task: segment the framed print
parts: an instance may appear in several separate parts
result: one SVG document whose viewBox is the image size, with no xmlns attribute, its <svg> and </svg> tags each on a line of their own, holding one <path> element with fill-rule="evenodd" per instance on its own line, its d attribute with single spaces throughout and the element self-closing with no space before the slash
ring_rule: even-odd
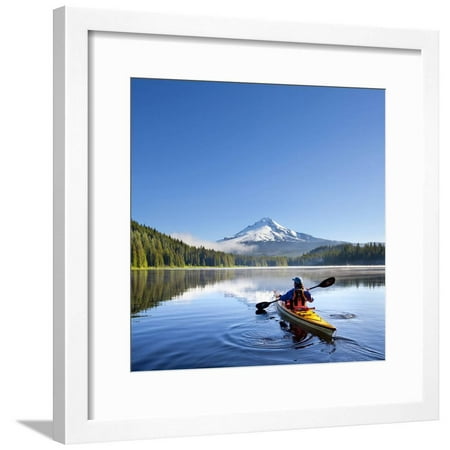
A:
<svg viewBox="0 0 450 450">
<path fill-rule="evenodd" d="M 436 419 L 438 414 L 438 251 L 437 32 L 381 29 L 65 8 L 54 11 L 54 438 L 63 443 L 87 442 Z M 301 423 L 288 420 L 294 414 L 303 417 Z"/>
</svg>

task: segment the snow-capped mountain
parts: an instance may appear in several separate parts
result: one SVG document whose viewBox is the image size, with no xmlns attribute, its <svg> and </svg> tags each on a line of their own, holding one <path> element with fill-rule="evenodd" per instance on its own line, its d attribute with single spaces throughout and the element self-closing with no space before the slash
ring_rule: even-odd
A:
<svg viewBox="0 0 450 450">
<path fill-rule="evenodd" d="M 303 233 L 298 232 L 281 225 L 270 218 L 266 217 L 245 228 L 233 236 L 225 238 L 217 242 L 223 242 L 234 243 L 243 245 L 243 251 L 248 252 L 248 247 L 251 247 L 251 253 L 257 255 L 266 255 L 270 256 L 277 255 L 290 256 L 302 254 L 320 246 L 341 244 L 341 241 L 336 241 L 319 238 Z"/>
<path fill-rule="evenodd" d="M 236 242 L 247 243 L 274 241 L 282 242 L 293 241 L 307 241 L 315 238 L 309 235 L 297 232 L 281 225 L 269 218 L 262 218 L 262 219 L 242 230 L 233 236 L 228 238 L 224 238 L 223 240 L 235 240 Z"/>
</svg>

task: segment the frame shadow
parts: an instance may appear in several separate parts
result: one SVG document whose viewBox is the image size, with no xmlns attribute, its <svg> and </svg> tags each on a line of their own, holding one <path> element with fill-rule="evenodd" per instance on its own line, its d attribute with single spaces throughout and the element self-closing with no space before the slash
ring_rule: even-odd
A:
<svg viewBox="0 0 450 450">
<path fill-rule="evenodd" d="M 53 421 L 49 420 L 18 420 L 17 422 L 31 429 L 48 438 L 53 440 Z"/>
</svg>

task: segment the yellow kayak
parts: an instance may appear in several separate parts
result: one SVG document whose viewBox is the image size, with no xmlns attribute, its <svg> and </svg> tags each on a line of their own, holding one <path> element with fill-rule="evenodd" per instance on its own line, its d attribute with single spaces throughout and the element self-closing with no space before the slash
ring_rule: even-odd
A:
<svg viewBox="0 0 450 450">
<path fill-rule="evenodd" d="M 278 311 L 282 317 L 308 331 L 319 333 L 331 338 L 337 329 L 334 326 L 323 319 L 316 313 L 314 309 L 310 309 L 301 311 L 293 311 L 287 308 L 286 307 L 284 302 L 278 300 L 277 305 Z"/>
</svg>

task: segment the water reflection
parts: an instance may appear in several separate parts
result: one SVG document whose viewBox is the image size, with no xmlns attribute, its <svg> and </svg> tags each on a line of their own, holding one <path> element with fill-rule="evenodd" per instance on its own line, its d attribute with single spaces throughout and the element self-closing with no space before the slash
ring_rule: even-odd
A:
<svg viewBox="0 0 450 450">
<path fill-rule="evenodd" d="M 291 277 L 300 272 L 306 283 L 314 284 L 331 275 L 336 276 L 336 286 L 340 287 L 373 288 L 384 286 L 385 280 L 384 267 L 362 268 L 351 269 L 339 267 L 331 268 L 303 268 L 239 269 L 172 269 L 131 271 L 131 314 L 135 315 L 144 310 L 155 307 L 165 301 L 180 297 L 190 289 L 203 288 L 227 281 L 239 282 L 239 281 L 259 279 L 259 287 L 269 291 L 280 286 L 285 286 L 288 290 Z M 236 296 L 237 294 L 229 293 L 224 295 Z"/>
<path fill-rule="evenodd" d="M 346 278 L 344 277 L 338 280 L 336 284 L 337 286 L 346 287 L 353 287 L 376 288 L 385 285 L 385 278 L 384 274 L 382 275 L 370 276 L 363 276 L 356 278 Z"/>
<path fill-rule="evenodd" d="M 173 299 L 180 296 L 190 289 L 201 287 L 234 278 L 232 271 L 224 270 L 167 270 L 131 271 L 131 314 L 135 314 L 143 310 L 157 306 L 162 302 Z"/>
<path fill-rule="evenodd" d="M 131 272 L 131 371 L 232 367 L 263 365 L 382 360 L 385 353 L 385 310 L 384 267 L 359 269 L 331 267 L 310 269 L 301 268 L 235 269 L 167 269 Z M 335 276 L 337 283 L 327 288 L 314 290 L 315 306 L 320 316 L 338 328 L 336 334 L 330 341 L 282 318 L 273 303 L 260 314 L 255 314 L 257 302 L 273 300 L 273 290 L 284 292 L 290 288 L 294 276 L 302 276 L 306 286 L 314 286 L 330 276 Z"/>
<path fill-rule="evenodd" d="M 280 320 L 280 328 L 291 333 L 293 343 L 296 344 L 297 349 L 298 344 L 303 344 L 308 338 L 308 332 L 304 329 L 297 325 L 282 320 L 281 322 Z"/>
</svg>

